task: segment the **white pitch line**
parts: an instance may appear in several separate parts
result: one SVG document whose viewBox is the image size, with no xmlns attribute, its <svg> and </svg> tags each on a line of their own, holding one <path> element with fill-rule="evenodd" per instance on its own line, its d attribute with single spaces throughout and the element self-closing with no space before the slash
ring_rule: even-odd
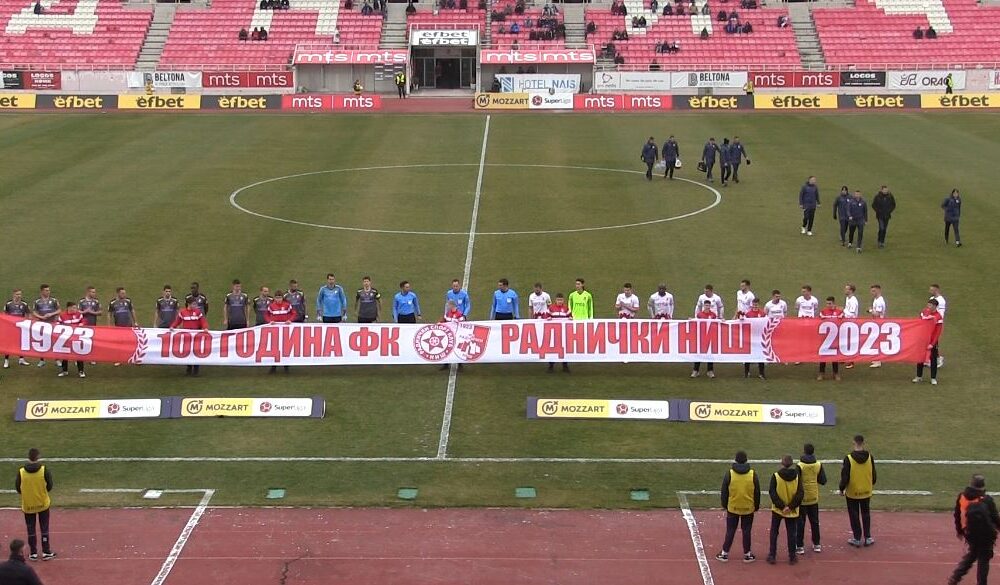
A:
<svg viewBox="0 0 1000 585">
<path fill-rule="evenodd" d="M 16 490 L 2 489 L 4 490 L 0 490 L 0 494 L 15 494 L 17 493 Z"/>
<path fill-rule="evenodd" d="M 463 274 L 462 286 L 468 290 L 471 273 L 473 254 L 477 230 L 479 209 L 480 205 L 491 116 L 487 115 L 484 129 L 478 173 L 469 231 Z M 453 412 L 458 370 L 458 365 L 453 362 L 450 366 L 446 394 L 446 398 L 436 458 L 444 460 L 447 456 L 447 449 L 450 438 L 450 430 Z"/>
<path fill-rule="evenodd" d="M 165 582 L 177 560 L 203 515 L 216 491 L 208 488 L 204 493 L 198 505 L 194 510 L 156 576 L 151 583 L 151 585 L 161 585 Z"/>
<path fill-rule="evenodd" d="M 712 575 L 710 567 L 698 527 L 697 522 L 691 509 L 685 492 L 678 492 L 677 494 L 683 516 L 687 524 L 704 585 L 714 585 L 714 579 Z"/>
<path fill-rule="evenodd" d="M 733 459 L 693 458 L 596 458 L 580 457 L 576 458 L 558 457 L 452 457 L 443 460 L 433 456 L 393 457 L 313 456 L 177 456 L 173 457 L 47 457 L 46 461 L 66 463 L 172 463 L 199 462 L 244 463 L 298 462 L 337 463 L 563 463 L 592 464 L 731 464 Z M 985 466 L 1000 466 L 1000 460 L 915 460 L 890 459 L 877 461 L 881 465 Z M 23 457 L 2 457 L 0 463 L 16 463 L 25 461 Z M 750 463 L 775 463 L 780 457 L 770 459 L 750 460 Z M 820 460 L 825 464 L 839 464 L 841 459 Z"/>
</svg>

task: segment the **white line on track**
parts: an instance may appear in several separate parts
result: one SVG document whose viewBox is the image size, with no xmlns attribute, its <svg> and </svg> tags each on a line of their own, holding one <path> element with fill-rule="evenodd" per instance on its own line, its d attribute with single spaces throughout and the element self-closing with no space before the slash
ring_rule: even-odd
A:
<svg viewBox="0 0 1000 585">
<path fill-rule="evenodd" d="M 211 489 L 205 489 L 198 505 L 194 510 L 156 576 L 151 583 L 151 585 L 161 585 L 165 582 L 177 560 L 208 507 L 211 500 L 216 491 Z"/>
<path fill-rule="evenodd" d="M 483 134 L 482 145 L 473 205 L 468 236 L 467 249 L 464 266 L 462 285 L 467 291 L 470 287 L 470 278 L 477 227 L 486 157 L 491 116 L 487 115 Z M 450 438 L 450 432 L 458 370 L 458 364 L 452 363 L 449 369 L 445 403 L 436 459 L 445 459 Z"/>
<path fill-rule="evenodd" d="M 690 506 L 685 492 L 678 492 L 677 494 L 682 514 L 687 524 L 695 554 L 697 558 L 702 578 L 704 585 L 714 585 L 714 581 L 696 520 Z"/>
</svg>

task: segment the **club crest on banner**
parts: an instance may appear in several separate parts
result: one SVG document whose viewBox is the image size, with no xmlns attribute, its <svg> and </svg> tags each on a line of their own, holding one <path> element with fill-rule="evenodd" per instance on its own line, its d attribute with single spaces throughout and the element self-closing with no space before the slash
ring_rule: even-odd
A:
<svg viewBox="0 0 1000 585">
<path fill-rule="evenodd" d="M 475 361 L 484 355 L 486 351 L 490 331 L 489 327 L 477 325 L 470 323 L 458 323 L 456 332 L 457 344 L 455 352 L 458 357 L 466 361 Z"/>
<path fill-rule="evenodd" d="M 449 327 L 439 324 L 432 324 L 420 328 L 414 337 L 414 348 L 420 357 L 428 361 L 436 362 L 447 358 L 452 352 L 455 347 L 455 335 Z"/>
</svg>

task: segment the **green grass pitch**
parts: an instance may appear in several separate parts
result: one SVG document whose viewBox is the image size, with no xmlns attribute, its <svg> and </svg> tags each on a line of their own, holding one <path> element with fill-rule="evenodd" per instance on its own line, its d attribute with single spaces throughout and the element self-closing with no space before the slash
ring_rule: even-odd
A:
<svg viewBox="0 0 1000 585">
<path fill-rule="evenodd" d="M 471 365 L 457 376 L 449 457 L 727 458 L 742 447 L 754 458 L 777 458 L 813 441 L 821 458 L 842 458 L 854 433 L 865 433 L 877 459 L 996 459 L 998 313 L 993 288 L 998 270 L 1000 206 L 994 192 L 1000 122 L 995 114 L 858 114 L 854 115 L 492 116 L 470 279 L 474 318 L 485 318 L 496 279 L 507 276 L 524 299 L 537 279 L 552 293 L 571 291 L 573 279 L 582 275 L 595 296 L 598 316 L 612 317 L 614 297 L 623 282 L 632 281 L 644 298 L 663 280 L 677 297 L 679 317 L 689 316 L 702 285 L 712 282 L 731 306 L 740 278 L 749 278 L 760 295 L 778 287 L 792 300 L 805 282 L 822 298 L 855 281 L 865 302 L 869 283 L 882 283 L 892 316 L 917 315 L 931 282 L 940 282 L 949 302 L 939 386 L 913 385 L 910 364 L 847 371 L 841 383 L 814 381 L 814 366 L 774 366 L 767 382 L 743 379 L 739 365 L 718 367 L 718 379 L 687 379 L 687 365 L 578 365 L 571 375 L 545 375 L 543 365 Z M 253 292 L 261 283 L 277 289 L 296 277 L 312 300 L 326 273 L 333 270 L 350 293 L 368 273 L 388 299 L 401 279 L 410 279 L 429 317 L 436 317 L 452 277 L 462 277 L 485 124 L 483 115 L 387 116 L 122 115 L 0 116 L 1 204 L 0 289 L 23 287 L 30 298 L 44 281 L 61 301 L 76 300 L 91 283 L 106 302 L 117 285 L 127 286 L 142 323 L 148 326 L 159 289 L 168 282 L 181 292 L 197 279 L 214 304 L 209 321 L 220 327 L 219 301 L 235 277 Z M 205 368 L 202 378 L 188 379 L 180 368 L 98 366 L 84 380 L 56 378 L 54 367 L 0 370 L 0 457 L 20 457 L 33 445 L 51 457 L 194 457 L 217 456 L 432 457 L 437 453 L 448 375 L 432 367 L 297 368 L 290 376 L 268 376 L 264 368 Z M 55 463 L 60 504 L 117 504 L 123 498 L 77 494 L 80 487 L 212 487 L 218 504 L 264 504 L 267 487 L 287 488 L 286 502 L 297 505 L 393 505 L 398 487 L 419 487 L 418 505 L 675 506 L 674 490 L 716 489 L 725 464 L 373 462 Z M 612 421 L 527 421 L 523 410 L 526 395 L 602 398 L 659 398 L 836 403 L 838 425 L 824 428 Z M 13 423 L 14 399 L 163 396 L 322 395 L 328 404 L 323 420 L 206 420 Z M 685 167 L 678 176 L 698 180 L 694 166 L 706 137 L 741 136 L 754 162 L 716 207 L 681 220 L 611 230 L 503 235 L 499 232 L 562 230 L 637 223 L 691 213 L 714 202 L 711 191 L 687 182 L 645 181 L 641 174 L 568 167 L 640 171 L 639 148 L 649 134 L 661 142 L 669 133 L 679 137 Z M 869 224 L 865 254 L 858 256 L 839 247 L 830 205 L 843 183 L 870 196 L 885 182 L 899 201 L 885 251 L 874 248 L 875 225 Z M 934 496 L 875 500 L 881 507 L 944 508 L 974 469 L 995 475 L 996 467 L 883 465 L 878 488 L 933 490 Z M 324 229 L 248 216 L 229 205 L 230 192 L 259 180 L 318 171 L 408 165 L 424 166 L 311 175 L 272 182 L 241 192 L 239 203 L 254 212 L 299 222 L 407 232 L 455 232 L 451 235 L 374 233 Z M 797 189 L 810 174 L 817 175 L 823 199 L 812 239 L 798 234 Z M 963 190 L 963 249 L 944 246 L 939 202 L 955 185 Z M 526 504 L 513 498 L 515 486 L 536 486 L 539 496 Z M 650 502 L 630 502 L 629 489 L 650 488 Z"/>
</svg>

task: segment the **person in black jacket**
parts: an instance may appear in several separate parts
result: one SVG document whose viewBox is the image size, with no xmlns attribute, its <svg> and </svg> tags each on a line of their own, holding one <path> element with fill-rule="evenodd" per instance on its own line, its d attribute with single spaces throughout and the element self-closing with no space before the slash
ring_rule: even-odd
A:
<svg viewBox="0 0 1000 585">
<path fill-rule="evenodd" d="M 731 469 L 724 476 L 721 488 L 721 503 L 726 512 L 726 533 L 722 550 L 715 556 L 719 561 L 726 562 L 729 558 L 729 551 L 733 543 L 737 527 L 741 527 L 744 555 L 743 560 L 748 563 L 757 560 L 751 549 L 752 541 L 752 526 L 755 512 L 760 508 L 760 489 L 758 477 L 748 462 L 748 457 L 746 451 L 738 451 L 735 456 Z"/>
<path fill-rule="evenodd" d="M 650 136 L 647 142 L 643 146 L 641 154 L 641 158 L 647 167 L 646 176 L 647 180 L 652 181 L 652 170 L 659 157 L 658 149 L 655 142 L 654 137 Z"/>
<path fill-rule="evenodd" d="M 27 565 L 23 553 L 25 542 L 19 539 L 15 539 L 11 541 L 9 546 L 10 552 L 9 560 L 0 564 L 0 582 L 4 585 L 42 585 L 42 582 L 32 568 Z"/>
<path fill-rule="evenodd" d="M 785 526 L 789 563 L 793 565 L 797 563 L 796 546 L 799 509 L 804 496 L 804 492 L 799 467 L 794 464 L 793 458 L 789 455 L 785 455 L 781 461 L 782 467 L 770 478 L 769 493 L 772 504 L 771 508 L 772 512 L 769 549 L 767 560 L 768 564 L 774 564 L 776 560 L 777 539 L 783 522 Z"/>
<path fill-rule="evenodd" d="M 974 563 L 978 563 L 977 572 L 977 585 L 986 585 L 989 571 L 989 563 L 993 556 L 998 530 L 1000 526 L 1000 517 L 995 502 L 986 492 L 985 477 L 978 475 L 973 475 L 969 486 L 958 496 L 954 509 L 954 517 L 956 532 L 959 539 L 967 543 L 968 549 L 948 581 L 948 585 L 957 585 Z"/>
<path fill-rule="evenodd" d="M 848 186 L 844 185 L 841 190 L 833 206 L 833 218 L 839 221 L 841 246 L 846 246 L 847 242 L 848 220 L 848 208 L 851 198 Z"/>
<path fill-rule="evenodd" d="M 945 233 L 945 239 L 946 245 L 949 241 L 949 232 L 950 228 L 954 228 L 956 247 L 962 247 L 959 229 L 959 224 L 961 213 L 961 197 L 958 189 L 953 189 L 948 197 L 942 202 L 941 207 L 944 211 Z"/>
<path fill-rule="evenodd" d="M 894 197 L 886 185 L 882 185 L 880 189 L 873 199 L 871 206 L 875 213 L 878 224 L 878 228 L 877 243 L 879 249 L 884 248 L 888 224 L 892 213 L 896 207 L 896 202 Z"/>
<path fill-rule="evenodd" d="M 680 156 L 679 145 L 674 136 L 670 135 L 662 147 L 661 154 L 665 164 L 664 174 L 665 178 L 672 180 L 676 166 Z"/>
<path fill-rule="evenodd" d="M 859 190 L 855 190 L 854 194 L 848 202 L 848 222 L 849 226 L 848 241 L 847 248 L 853 247 L 855 234 L 857 234 L 857 254 L 862 253 L 864 227 L 868 218 L 868 207 Z"/>
<path fill-rule="evenodd" d="M 708 141 L 703 148 L 702 162 L 704 163 L 706 170 L 705 170 L 708 182 L 714 182 L 713 175 L 713 170 L 716 160 L 716 156 L 721 152 L 713 136 Z"/>
</svg>

